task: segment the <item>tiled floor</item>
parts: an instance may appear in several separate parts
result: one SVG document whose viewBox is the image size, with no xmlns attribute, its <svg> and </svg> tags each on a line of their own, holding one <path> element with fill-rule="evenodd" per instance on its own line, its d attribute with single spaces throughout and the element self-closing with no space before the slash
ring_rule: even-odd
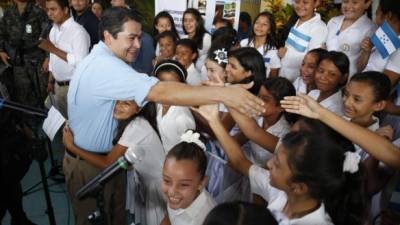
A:
<svg viewBox="0 0 400 225">
<path fill-rule="evenodd" d="M 74 225 L 72 210 L 65 188 L 64 182 L 57 182 L 48 177 L 47 181 L 49 186 L 51 202 L 54 210 L 55 220 L 57 225 Z M 37 225 L 50 225 L 49 219 L 47 213 L 47 207 L 42 183 L 41 183 L 33 189 L 28 194 L 23 197 L 23 205 L 28 218 Z M 33 161 L 29 170 L 21 182 L 22 186 L 24 192 L 34 185 L 41 181 L 40 171 L 38 162 Z M 60 163 L 64 153 L 61 147 L 54 146 L 53 149 L 55 159 Z M 3 220 L 1 225 L 10 225 L 11 221 L 8 213 Z M 45 162 L 46 174 L 48 174 L 50 170 L 50 160 L 48 157 Z"/>
</svg>

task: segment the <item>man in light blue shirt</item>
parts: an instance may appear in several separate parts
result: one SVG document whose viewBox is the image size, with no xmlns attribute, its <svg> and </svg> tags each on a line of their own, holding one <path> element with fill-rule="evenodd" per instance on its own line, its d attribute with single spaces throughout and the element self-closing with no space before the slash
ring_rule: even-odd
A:
<svg viewBox="0 0 400 225">
<path fill-rule="evenodd" d="M 263 111 L 262 101 L 248 92 L 244 88 L 237 86 L 228 87 L 204 86 L 195 87 L 176 82 L 160 82 L 155 78 L 135 71 L 129 64 L 133 62 L 139 53 L 140 45 L 141 27 L 140 18 L 135 12 L 125 8 L 114 7 L 104 12 L 99 25 L 101 40 L 93 49 L 89 55 L 79 64 L 70 83 L 70 88 L 68 94 L 68 105 L 69 125 L 74 135 L 74 143 L 80 148 L 95 154 L 107 154 L 112 148 L 112 141 L 115 135 L 117 122 L 113 118 L 113 110 L 117 100 L 134 100 L 139 106 L 143 107 L 147 101 L 152 101 L 172 105 L 197 105 L 217 103 L 223 103 L 227 106 L 248 114 L 259 113 Z M 77 225 L 85 225 L 89 223 L 85 217 L 96 209 L 94 200 L 79 201 L 74 197 L 77 191 L 100 171 L 96 166 L 67 151 L 64 160 L 64 170 L 68 191 L 71 199 Z M 115 177 L 104 187 L 105 207 L 108 218 L 108 224 L 126 224 L 126 218 L 124 214 L 125 200 L 123 177 Z M 251 84 L 243 87 L 251 88 Z"/>
</svg>

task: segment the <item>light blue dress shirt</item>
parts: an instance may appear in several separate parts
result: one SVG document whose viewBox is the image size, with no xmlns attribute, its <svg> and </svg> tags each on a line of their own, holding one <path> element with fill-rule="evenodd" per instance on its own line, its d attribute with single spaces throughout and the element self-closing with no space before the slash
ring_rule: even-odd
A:
<svg viewBox="0 0 400 225">
<path fill-rule="evenodd" d="M 146 105 L 146 97 L 151 89 L 158 81 L 158 79 L 137 72 L 129 65 L 113 54 L 113 52 L 106 46 L 104 42 L 100 41 L 92 50 L 90 54 L 78 65 L 71 81 L 68 94 L 68 107 L 69 125 L 74 134 L 74 141 L 77 146 L 86 150 L 101 153 L 109 152 L 112 148 L 112 141 L 116 132 L 117 122 L 113 117 L 113 112 L 116 100 L 134 100 L 140 106 Z"/>
</svg>

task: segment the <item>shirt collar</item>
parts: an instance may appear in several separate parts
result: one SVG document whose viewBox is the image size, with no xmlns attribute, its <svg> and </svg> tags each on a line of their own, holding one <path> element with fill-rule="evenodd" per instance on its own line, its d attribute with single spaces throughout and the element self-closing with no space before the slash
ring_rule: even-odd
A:
<svg viewBox="0 0 400 225">
<path fill-rule="evenodd" d="M 115 56 L 115 55 L 112 51 L 104 42 L 100 40 L 97 44 L 93 47 L 92 52 L 97 52 L 101 54 L 105 54 Z"/>
<path fill-rule="evenodd" d="M 370 19 L 368 18 L 366 13 L 361 16 L 355 21 L 348 28 L 352 27 L 356 27 L 361 26 L 364 24 L 366 24 L 364 23 Z M 345 18 L 344 16 L 341 17 L 340 26 L 342 25 Z M 347 28 L 346 29 L 347 31 Z"/>
<path fill-rule="evenodd" d="M 297 28 L 302 26 L 306 24 L 313 23 L 313 22 L 321 20 L 321 18 L 320 14 L 315 12 L 315 15 L 311 18 L 308 20 L 304 22 L 299 26 L 296 25 L 299 23 L 299 20 L 297 20 L 295 27 L 297 27 Z"/>
<path fill-rule="evenodd" d="M 200 210 L 202 206 L 206 203 L 207 199 L 207 197 L 205 191 L 203 190 L 196 199 L 192 202 L 190 206 L 185 209 L 180 209 L 174 210 L 168 207 L 170 213 L 172 213 L 176 216 L 182 215 L 183 214 L 187 216 L 192 219 L 195 219 L 197 214 L 201 213 Z"/>
<path fill-rule="evenodd" d="M 70 17 L 60 25 L 54 24 L 54 28 L 55 27 L 60 31 L 61 31 L 68 28 L 69 27 L 70 27 L 73 22 L 74 21 L 72 17 Z"/>
</svg>

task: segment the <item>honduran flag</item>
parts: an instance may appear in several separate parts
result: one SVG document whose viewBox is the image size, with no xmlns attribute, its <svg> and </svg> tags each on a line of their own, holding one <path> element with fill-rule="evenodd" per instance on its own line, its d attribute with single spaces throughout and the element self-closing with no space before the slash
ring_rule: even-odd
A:
<svg viewBox="0 0 400 225">
<path fill-rule="evenodd" d="M 387 22 L 388 21 L 385 21 L 382 26 L 379 27 L 373 36 L 372 35 L 371 41 L 376 48 L 384 59 L 386 58 L 398 49 L 400 48 L 400 40 L 395 32 Z"/>
<path fill-rule="evenodd" d="M 311 37 L 301 32 L 293 27 L 292 27 L 288 36 L 287 40 L 287 44 L 291 45 L 294 48 L 298 51 L 301 52 L 306 52 L 307 49 L 310 41 L 311 41 Z"/>
</svg>

